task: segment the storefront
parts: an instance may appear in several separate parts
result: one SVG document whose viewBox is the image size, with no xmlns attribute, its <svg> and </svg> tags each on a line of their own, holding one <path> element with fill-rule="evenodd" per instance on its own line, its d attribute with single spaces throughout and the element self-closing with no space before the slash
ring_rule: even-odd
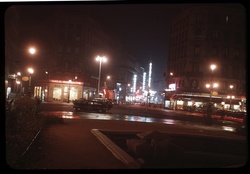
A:
<svg viewBox="0 0 250 174">
<path fill-rule="evenodd" d="M 35 86 L 34 89 L 34 97 L 38 97 L 42 99 L 42 101 L 55 101 L 66 102 L 70 102 L 77 99 L 82 98 L 83 98 L 84 93 L 83 88 L 83 82 L 73 81 L 52 80 L 51 81 L 50 79 L 48 83 L 44 82 L 40 83 L 40 86 Z"/>
<path fill-rule="evenodd" d="M 196 108 L 198 111 L 200 107 L 201 108 L 202 108 L 207 105 L 210 100 L 210 99 L 209 95 L 205 94 L 195 95 L 177 94 L 176 96 L 165 98 L 165 100 L 164 107 L 168 109 L 181 110 L 188 110 L 192 107 Z M 240 98 L 236 97 L 230 101 L 226 96 L 221 96 L 223 95 L 219 96 L 213 96 L 212 95 L 211 100 L 213 103 L 214 107 L 219 108 L 217 109 L 234 110 L 243 111 L 244 109 L 244 104 L 242 100 Z"/>
</svg>

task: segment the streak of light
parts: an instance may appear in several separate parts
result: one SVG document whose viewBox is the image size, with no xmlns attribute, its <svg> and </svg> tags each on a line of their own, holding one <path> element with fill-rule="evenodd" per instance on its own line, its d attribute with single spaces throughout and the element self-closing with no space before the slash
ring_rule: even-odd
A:
<svg viewBox="0 0 250 174">
<path fill-rule="evenodd" d="M 222 126 L 222 129 L 226 131 L 235 132 L 236 131 L 235 128 L 226 126 Z"/>
<path fill-rule="evenodd" d="M 62 118 L 69 119 L 79 119 L 81 117 L 77 116 L 65 115 L 62 115 Z"/>
</svg>

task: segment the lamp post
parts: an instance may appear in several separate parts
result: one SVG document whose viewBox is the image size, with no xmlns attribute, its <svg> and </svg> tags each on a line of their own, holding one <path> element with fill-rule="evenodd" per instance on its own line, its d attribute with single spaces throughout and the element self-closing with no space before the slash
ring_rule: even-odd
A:
<svg viewBox="0 0 250 174">
<path fill-rule="evenodd" d="M 174 79 L 174 90 L 176 90 L 176 80 L 175 80 L 173 72 L 170 72 L 170 77 L 171 75 Z"/>
<path fill-rule="evenodd" d="M 31 68 L 28 68 L 29 76 L 29 82 L 28 95 L 29 96 L 31 97 L 31 76 L 34 72 L 35 71 Z"/>
<path fill-rule="evenodd" d="M 175 86 L 173 87 L 173 91 L 176 91 L 177 87 L 176 87 L 176 79 L 174 78 L 174 75 L 173 72 L 170 72 L 170 76 L 172 76 L 174 80 L 174 85 L 171 84 L 172 86 Z M 177 100 L 175 105 L 175 99 L 173 104 L 173 109 L 176 109 L 177 108 Z M 170 100 L 170 106 L 169 105 L 170 109 L 171 109 L 172 106 L 171 106 L 171 100 Z M 173 94 L 173 95 L 175 95 Z M 175 92 L 176 93 L 176 92 Z M 172 97 L 172 96 L 171 96 Z M 174 107 L 175 106 L 175 107 Z"/>
<path fill-rule="evenodd" d="M 28 96 L 32 97 L 31 96 L 31 74 L 33 74 L 34 70 L 32 68 L 28 68 L 29 76 L 29 81 Z M 33 55 L 36 53 L 36 49 L 34 47 L 30 47 L 29 50 L 28 50 L 32 57 L 33 59 Z M 33 67 L 33 62 L 32 65 Z"/>
<path fill-rule="evenodd" d="M 210 64 L 210 68 L 212 71 L 212 80 L 210 80 L 210 84 L 214 83 L 213 82 L 213 72 L 216 67 L 216 65 L 212 64 L 211 66 Z M 210 87 L 210 105 L 212 102 L 212 96 L 214 84 L 211 89 Z"/>
<path fill-rule="evenodd" d="M 17 76 L 16 81 L 17 87 L 16 91 L 17 93 L 17 97 L 18 99 L 20 94 L 19 90 L 19 86 L 21 83 L 19 79 L 20 75 L 21 77 L 21 72 L 17 72 Z"/>
<path fill-rule="evenodd" d="M 232 96 L 227 96 L 227 98 L 230 98 L 230 110 L 232 110 L 232 106 L 231 102 L 232 104 L 232 99 L 235 97 L 231 95 Z M 230 90 L 232 90 L 234 86 L 232 85 L 229 86 Z"/>
<path fill-rule="evenodd" d="M 69 104 L 70 94 L 70 84 L 72 81 L 73 80 L 69 80 L 68 83 L 69 83 L 68 96 L 68 102 Z"/>
<path fill-rule="evenodd" d="M 28 50 L 31 55 L 32 60 L 33 58 L 35 53 L 36 53 L 36 49 L 34 47 L 30 47 L 29 50 Z M 31 64 L 33 67 L 34 65 L 34 61 L 33 59 Z"/>
<path fill-rule="evenodd" d="M 45 73 L 48 77 L 48 80 L 50 80 L 50 73 L 47 71 L 45 71 Z"/>
<path fill-rule="evenodd" d="M 215 82 L 212 86 L 213 81 L 212 83 L 213 79 L 213 72 L 216 67 L 217 66 L 213 64 L 211 65 L 210 66 L 211 71 L 212 69 L 212 73 L 211 77 L 212 75 L 212 80 L 210 80 L 210 84 L 206 84 L 206 87 L 210 89 L 209 92 L 210 90 L 210 94 L 209 103 L 207 109 L 207 124 L 212 124 L 212 98 L 213 88 L 219 87 L 218 86 L 217 82 L 216 84 Z"/>
<path fill-rule="evenodd" d="M 19 98 L 19 87 L 20 81 L 18 80 L 16 81 L 17 87 L 17 98 Z"/>
<path fill-rule="evenodd" d="M 127 102 L 127 95 L 129 99 L 129 93 L 128 95 L 130 84 L 131 83 L 128 83 L 126 88 L 125 91 L 126 89 L 125 94 L 125 102 Z M 128 89 L 127 90 L 127 88 L 128 88 Z"/>
<path fill-rule="evenodd" d="M 236 98 L 234 97 L 236 96 L 228 96 L 226 97 L 230 99 L 230 108 L 228 109 L 232 110 L 231 106 L 232 106 L 231 102 L 232 104 L 232 99 Z"/>
<path fill-rule="evenodd" d="M 109 75 L 106 77 L 106 81 L 104 83 L 104 88 L 107 89 L 108 89 L 108 80 L 110 80 L 110 76 Z"/>
<path fill-rule="evenodd" d="M 101 68 L 102 62 L 106 62 L 107 60 L 107 58 L 105 56 L 101 57 L 99 55 L 96 57 L 96 61 L 99 61 L 99 71 L 98 84 L 98 88 L 96 96 L 97 98 L 99 96 L 100 84 L 101 72 Z"/>
<path fill-rule="evenodd" d="M 105 78 L 107 79 L 104 81 L 104 98 L 106 99 L 108 95 L 108 79 L 109 81 L 111 77 L 109 75 Z"/>
</svg>

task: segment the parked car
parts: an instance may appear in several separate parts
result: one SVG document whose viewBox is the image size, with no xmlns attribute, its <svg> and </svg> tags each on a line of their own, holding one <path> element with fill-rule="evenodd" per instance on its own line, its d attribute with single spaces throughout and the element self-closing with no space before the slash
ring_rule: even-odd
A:
<svg viewBox="0 0 250 174">
<path fill-rule="evenodd" d="M 91 111 L 102 112 L 106 112 L 111 109 L 109 105 L 105 102 L 94 100 L 77 100 L 73 102 L 73 109 L 74 107 L 76 111 Z"/>
<path fill-rule="evenodd" d="M 108 106 L 109 110 L 113 107 L 113 101 L 110 99 L 96 98 L 91 101 L 97 101 L 102 102 L 106 104 Z"/>
<path fill-rule="evenodd" d="M 246 117 L 246 112 L 242 112 L 234 111 L 236 112 L 225 110 L 218 110 L 214 113 L 217 115 L 224 116 L 229 116 L 238 118 L 242 118 Z"/>
</svg>

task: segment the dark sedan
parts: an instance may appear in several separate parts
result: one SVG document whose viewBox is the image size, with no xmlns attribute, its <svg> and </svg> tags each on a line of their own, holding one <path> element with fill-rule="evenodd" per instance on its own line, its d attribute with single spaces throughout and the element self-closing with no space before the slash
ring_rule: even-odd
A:
<svg viewBox="0 0 250 174">
<path fill-rule="evenodd" d="M 74 103 L 73 108 L 75 108 L 76 111 L 87 111 L 102 112 L 106 112 L 111 109 L 110 108 L 106 103 L 101 101 L 88 100 L 84 100 L 82 101 L 75 101 L 74 100 L 73 105 Z"/>
</svg>

